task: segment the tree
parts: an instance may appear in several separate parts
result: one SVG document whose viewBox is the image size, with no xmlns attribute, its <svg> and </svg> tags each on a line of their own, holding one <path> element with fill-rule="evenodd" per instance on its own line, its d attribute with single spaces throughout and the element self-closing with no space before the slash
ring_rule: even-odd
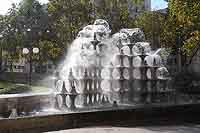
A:
<svg viewBox="0 0 200 133">
<path fill-rule="evenodd" d="M 190 0 L 170 0 L 169 3 L 169 14 L 167 18 L 166 25 L 166 34 L 165 38 L 166 44 L 165 46 L 168 46 L 176 49 L 180 47 L 182 51 L 183 56 L 187 56 L 189 58 L 189 62 L 186 62 L 186 64 L 190 64 L 193 58 L 196 53 L 200 48 L 200 42 L 199 44 L 200 34 L 200 11 L 199 13 L 200 7 L 200 1 Z M 177 39 L 176 41 L 177 36 L 181 36 L 179 38 L 181 42 L 181 46 L 177 46 Z"/>
<path fill-rule="evenodd" d="M 24 35 L 24 47 L 38 47 L 40 50 L 40 58 L 35 59 L 39 59 L 40 65 L 44 62 L 46 62 L 49 60 L 53 61 L 55 66 L 56 59 L 58 60 L 60 56 L 65 52 L 63 52 L 64 46 L 58 40 L 56 34 L 56 32 L 52 26 L 52 18 L 47 9 L 47 5 L 42 5 L 36 0 L 23 0 L 20 4 L 18 11 L 17 9 L 18 17 L 18 26 L 22 33 L 26 33 L 22 35 Z M 36 55 L 32 55 L 34 60 L 34 57 L 38 57 Z M 26 31 L 29 30 L 29 32 Z"/>
<path fill-rule="evenodd" d="M 172 53 L 177 54 L 179 49 L 181 49 L 182 58 L 184 63 L 188 65 L 191 63 L 193 58 L 197 52 L 200 48 L 200 42 L 199 44 L 200 34 L 200 1 L 190 0 L 169 0 L 169 4 L 168 13 L 169 14 L 163 15 L 157 12 L 146 12 L 137 17 L 135 22 L 136 26 L 142 28 L 146 34 L 147 39 L 150 40 L 154 40 L 154 36 L 159 38 L 161 47 L 170 48 Z"/>
<path fill-rule="evenodd" d="M 0 32 L 2 34 L 3 38 L 1 42 L 3 47 L 7 52 L 6 58 L 11 60 L 11 64 L 13 63 L 12 62 L 19 59 L 23 56 L 22 53 L 22 49 L 25 47 L 31 48 L 36 47 L 40 48 L 40 42 L 45 41 L 50 43 L 57 39 L 56 38 L 56 33 L 55 35 L 52 26 L 51 28 L 50 18 L 49 14 L 47 10 L 47 5 L 42 5 L 36 0 L 22 0 L 20 4 L 18 6 L 13 4 L 13 6 L 6 15 L 1 17 L 1 21 Z M 44 52 L 50 55 L 52 51 L 48 50 L 46 51 L 41 50 L 41 52 Z M 59 54 L 61 51 L 62 47 L 63 46 L 57 45 L 60 46 L 59 51 L 60 49 Z M 53 58 L 47 58 L 50 60 Z M 56 58 L 57 60 L 57 57 L 53 57 Z"/>
<path fill-rule="evenodd" d="M 87 24 L 92 22 L 93 18 L 92 14 L 89 13 L 92 12 L 92 6 L 90 2 L 90 0 L 79 0 L 81 1 L 71 0 L 66 1 L 64 0 L 50 0 L 49 4 L 48 5 L 48 10 L 51 16 L 53 28 L 54 28 L 57 34 L 57 38 L 58 36 L 59 40 L 56 40 L 60 43 L 62 43 L 64 48 L 67 48 L 70 43 L 74 40 L 80 28 Z"/>
<path fill-rule="evenodd" d="M 73 0 L 50 0 L 48 7 L 49 12 L 52 17 L 54 29 L 56 30 L 57 35 L 60 40 L 60 43 L 64 43 L 62 44 L 67 47 L 75 38 L 78 32 L 83 27 L 94 22 L 95 19 L 100 19 L 98 18 L 104 19 L 108 21 L 113 32 L 117 32 L 122 28 L 126 27 L 127 28 L 132 28 L 134 25 L 133 20 L 132 22 L 133 17 L 130 10 L 129 9 L 130 5 L 139 4 L 141 4 L 143 0 L 102 0 L 98 1 L 94 0 L 79 0 L 81 1 Z"/>
<path fill-rule="evenodd" d="M 0 29 L 3 34 L 3 44 L 4 48 L 8 51 L 9 56 L 14 58 L 17 57 L 21 57 L 20 52 L 22 48 L 27 47 L 38 47 L 42 46 L 41 50 L 42 49 L 48 49 L 50 45 L 56 47 L 55 53 L 61 53 L 59 54 L 53 54 L 59 57 L 64 54 L 67 50 L 67 48 L 75 38 L 78 32 L 86 25 L 93 23 L 95 19 L 99 18 L 103 18 L 107 20 L 111 25 L 113 32 L 117 32 L 124 27 L 131 28 L 135 24 L 131 21 L 133 17 L 130 10 L 130 5 L 139 4 L 141 0 L 105 0 L 101 0 L 101 2 L 88 0 L 79 0 L 81 1 L 73 0 L 68 1 L 64 0 L 50 0 L 49 5 L 42 5 L 36 0 L 22 0 L 19 5 L 15 5 L 9 10 L 8 14 L 2 17 L 3 18 L 1 24 Z M 46 54 L 48 58 L 53 59 L 51 55 L 51 51 L 48 50 Z M 40 45 L 42 44 L 48 44 L 46 45 Z M 18 54 L 15 57 L 14 54 Z M 56 56 L 54 59 L 58 59 Z"/>
<path fill-rule="evenodd" d="M 134 21 L 133 21 L 138 14 L 143 11 L 145 10 L 143 9 L 142 9 L 144 2 L 144 0 L 101 0 L 101 2 L 94 4 L 96 18 L 102 18 L 108 21 L 112 30 L 113 34 L 114 33 L 118 32 L 121 28 L 133 28 L 134 26 Z M 133 7 L 136 10 L 132 10 Z M 102 8 L 103 7 L 105 8 Z"/>
<path fill-rule="evenodd" d="M 6 49 L 7 53 L 8 54 L 2 55 L 2 51 L 1 53 L 1 57 L 5 59 L 10 62 L 11 67 L 12 67 L 12 63 L 18 59 L 19 59 L 19 51 L 17 51 L 19 47 L 22 43 L 22 35 L 19 33 L 18 32 L 16 28 L 16 21 L 17 12 L 16 14 L 17 8 L 13 3 L 12 8 L 10 8 L 7 15 L 3 16 L 1 16 L 0 24 L 1 24 L 0 32 L 1 36 L 1 51 Z"/>
<path fill-rule="evenodd" d="M 164 25 L 165 17 L 164 15 L 158 12 L 152 11 L 147 11 L 140 14 L 140 15 L 136 17 L 135 22 L 135 26 L 140 28 L 144 31 L 147 41 L 151 42 L 151 43 L 153 47 L 153 48 L 157 48 L 160 47 L 160 38 L 164 37 L 162 36 L 164 31 L 163 32 L 164 28 L 163 30 Z"/>
<path fill-rule="evenodd" d="M 62 52 L 59 51 L 62 51 L 61 47 L 55 42 L 49 41 L 43 40 L 45 41 L 40 41 L 38 45 L 40 47 L 41 55 L 40 53 L 40 58 L 43 58 L 39 60 L 41 63 L 46 62 L 49 60 L 51 60 L 56 67 L 57 62 L 59 57 L 62 56 Z M 46 52 L 47 51 L 49 52 Z"/>
</svg>

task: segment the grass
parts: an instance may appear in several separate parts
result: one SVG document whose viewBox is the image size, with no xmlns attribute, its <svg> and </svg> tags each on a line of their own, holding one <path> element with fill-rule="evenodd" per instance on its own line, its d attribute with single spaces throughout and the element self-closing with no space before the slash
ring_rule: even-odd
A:
<svg viewBox="0 0 200 133">
<path fill-rule="evenodd" d="M 26 84 L 17 84 L 9 82 L 4 81 L 0 81 L 0 88 L 3 88 L 1 89 L 0 90 L 0 94 L 11 94 L 22 93 L 26 93 L 30 92 L 31 93 L 35 93 L 48 92 L 50 89 L 49 88 L 44 86 L 34 85 L 30 86 Z"/>
<path fill-rule="evenodd" d="M 8 88 L 14 85 L 13 83 L 8 82 L 4 81 L 0 81 L 0 88 Z"/>
<path fill-rule="evenodd" d="M 31 92 L 35 93 L 48 92 L 50 89 L 48 87 L 42 86 L 31 86 Z"/>
</svg>

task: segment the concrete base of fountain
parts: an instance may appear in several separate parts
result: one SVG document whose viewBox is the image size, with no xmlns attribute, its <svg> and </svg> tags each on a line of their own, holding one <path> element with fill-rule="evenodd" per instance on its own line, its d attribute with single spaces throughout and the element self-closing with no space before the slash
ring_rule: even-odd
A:
<svg viewBox="0 0 200 133">
<path fill-rule="evenodd" d="M 61 130 L 66 129 L 86 127 L 109 126 L 121 126 L 119 127 L 127 126 L 131 126 L 136 127 L 134 126 L 165 125 L 175 125 L 179 124 L 192 123 L 199 124 L 200 119 L 199 114 L 200 108 L 199 104 L 174 104 L 172 105 L 140 105 L 133 107 L 120 107 L 101 110 L 97 110 L 85 111 L 73 113 L 60 113 L 48 115 L 37 116 L 31 117 L 32 116 L 20 118 L 4 119 L 0 119 L 0 132 L 6 133 L 10 132 L 21 133 L 30 133 L 50 131 Z"/>
<path fill-rule="evenodd" d="M 46 93 L 32 94 L 17 94 L 1 95 L 0 98 L 0 112 L 1 116 L 0 117 L 7 118 L 12 113 L 11 110 L 16 109 L 17 113 L 17 115 L 22 116 L 26 115 L 30 115 L 29 113 L 36 111 L 34 112 L 36 112 L 44 108 L 48 108 L 51 106 L 51 102 L 53 97 L 50 91 Z"/>
<path fill-rule="evenodd" d="M 197 123 L 200 121 L 199 113 L 200 109 L 200 101 L 198 96 L 190 95 L 176 94 L 174 98 L 169 98 L 172 100 L 167 100 L 161 101 L 165 97 L 160 98 L 159 97 L 160 101 L 156 101 L 149 103 L 135 103 L 131 102 L 121 103 L 115 102 L 101 106 L 94 107 L 96 106 L 85 107 L 77 108 L 73 110 L 66 109 L 60 110 L 53 109 L 52 107 L 55 100 L 55 96 L 51 93 L 45 93 L 41 94 L 34 94 L 12 95 L 7 95 L 1 96 L 0 101 L 1 114 L 3 114 L 3 118 L 0 119 L 0 132 L 5 133 L 15 132 L 16 133 L 32 133 L 39 132 L 60 130 L 74 128 L 93 126 L 144 126 L 149 125 L 172 124 L 182 124 L 186 122 L 190 122 Z"/>
</svg>

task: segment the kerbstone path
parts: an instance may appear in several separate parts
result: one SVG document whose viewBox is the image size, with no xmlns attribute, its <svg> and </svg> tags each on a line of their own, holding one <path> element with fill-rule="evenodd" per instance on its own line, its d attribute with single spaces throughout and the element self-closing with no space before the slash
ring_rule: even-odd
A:
<svg viewBox="0 0 200 133">
<path fill-rule="evenodd" d="M 50 133 L 200 133 L 200 125 L 189 125 L 185 126 L 166 126 L 150 127 L 146 127 L 132 128 L 114 127 L 107 127 L 95 128 L 91 128 L 73 129 L 66 130 L 51 132 L 47 132 Z"/>
</svg>

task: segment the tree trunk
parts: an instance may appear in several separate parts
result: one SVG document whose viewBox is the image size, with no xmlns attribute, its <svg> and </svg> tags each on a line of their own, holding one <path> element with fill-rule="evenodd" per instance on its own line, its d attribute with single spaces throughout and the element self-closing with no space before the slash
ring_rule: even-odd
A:
<svg viewBox="0 0 200 133">
<path fill-rule="evenodd" d="M 193 52 L 191 57 L 190 58 L 188 63 L 187 61 L 187 66 L 189 66 L 192 62 L 193 59 L 197 53 L 200 49 L 200 46 L 196 48 L 197 49 L 193 51 L 195 52 Z"/>
<path fill-rule="evenodd" d="M 0 71 L 2 71 L 2 48 L 0 48 Z"/>
</svg>

